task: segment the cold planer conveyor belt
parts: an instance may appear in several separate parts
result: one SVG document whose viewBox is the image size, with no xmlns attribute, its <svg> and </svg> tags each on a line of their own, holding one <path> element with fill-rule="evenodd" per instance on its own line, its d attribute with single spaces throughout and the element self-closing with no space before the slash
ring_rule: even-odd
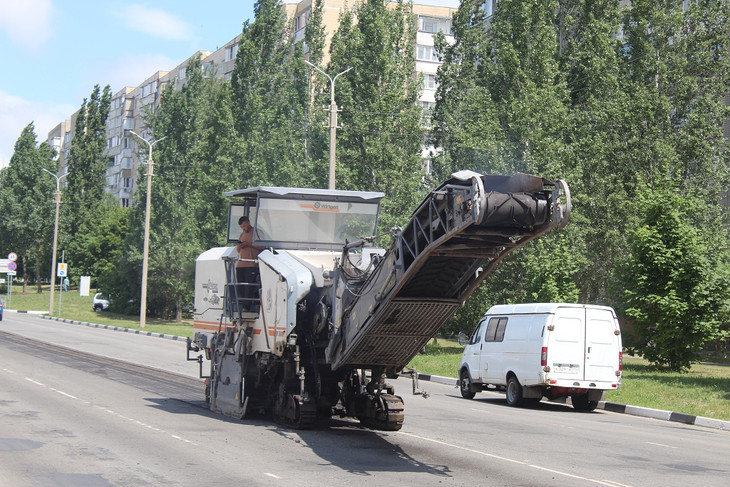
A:
<svg viewBox="0 0 730 487">
<path fill-rule="evenodd" d="M 426 197 L 403 229 L 399 231 L 380 265 L 351 297 L 327 349 L 327 356 L 332 368 L 360 366 L 380 366 L 400 369 L 408 363 L 507 254 L 553 228 L 566 225 L 570 214 L 570 194 L 567 184 L 562 180 L 554 183 L 539 177 L 520 173 L 510 176 L 483 175 L 469 171 L 460 171 Z M 345 283 L 344 289 L 353 289 L 353 283 Z M 341 273 L 338 279 L 347 280 Z"/>
</svg>

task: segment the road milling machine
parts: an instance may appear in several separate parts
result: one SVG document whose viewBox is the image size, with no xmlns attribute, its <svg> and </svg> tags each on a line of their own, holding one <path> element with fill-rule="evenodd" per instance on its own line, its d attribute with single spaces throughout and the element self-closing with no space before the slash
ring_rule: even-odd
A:
<svg viewBox="0 0 730 487">
<path fill-rule="evenodd" d="M 485 175 L 462 170 L 425 197 L 405 226 L 391 230 L 391 244 L 387 250 L 376 247 L 376 230 L 382 193 L 273 187 L 257 187 L 225 193 L 231 199 L 228 220 L 228 241 L 235 244 L 240 234 L 238 218 L 248 216 L 256 231 L 254 245 L 265 248 L 255 259 L 261 277 L 254 282 L 237 282 L 236 268 L 239 257 L 235 247 L 213 248 L 201 254 L 196 261 L 194 324 L 194 338 L 188 341 L 188 360 L 199 361 L 201 378 L 205 378 L 205 399 L 212 411 L 241 419 L 254 412 L 271 413 L 277 422 L 297 428 L 310 428 L 318 418 L 337 416 L 357 418 L 365 427 L 392 431 L 401 429 L 404 418 L 404 401 L 387 381 L 388 371 L 402 371 L 491 271 L 510 252 L 551 229 L 566 224 L 570 214 L 570 197 L 567 183 L 519 173 L 511 176 Z"/>
</svg>

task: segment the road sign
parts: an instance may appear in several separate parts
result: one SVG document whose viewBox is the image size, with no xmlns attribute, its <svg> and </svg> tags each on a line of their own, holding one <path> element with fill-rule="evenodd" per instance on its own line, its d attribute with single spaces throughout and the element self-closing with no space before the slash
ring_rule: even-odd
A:
<svg viewBox="0 0 730 487">
<path fill-rule="evenodd" d="M 10 252 L 7 257 L 9 261 L 15 262 L 17 259 L 17 254 L 13 252 Z"/>
<path fill-rule="evenodd" d="M 9 276 L 14 276 L 16 275 L 16 271 L 8 271 L 6 274 Z"/>
<path fill-rule="evenodd" d="M 66 277 L 67 273 L 67 264 L 65 263 L 58 263 L 57 276 L 58 277 Z"/>
<path fill-rule="evenodd" d="M 17 269 L 17 264 L 14 262 L 12 261 L 8 263 L 7 267 L 9 271 L 16 271 Z"/>
</svg>

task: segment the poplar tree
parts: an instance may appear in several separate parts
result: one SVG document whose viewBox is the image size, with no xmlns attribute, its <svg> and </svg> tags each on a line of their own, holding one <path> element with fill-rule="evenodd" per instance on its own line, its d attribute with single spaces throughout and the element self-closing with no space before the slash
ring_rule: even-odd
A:
<svg viewBox="0 0 730 487">
<path fill-rule="evenodd" d="M 416 105 L 421 89 L 421 79 L 415 75 L 415 46 L 416 24 L 408 4 L 400 3 L 391 8 L 381 0 L 368 0 L 341 15 L 340 25 L 333 38 L 331 48 L 331 59 L 327 71 L 332 76 L 349 68 L 353 69 L 337 79 L 336 102 L 343 110 L 340 117 L 342 128 L 338 130 L 336 179 L 338 188 L 377 191 L 384 191 L 387 196 L 383 203 L 384 214 L 381 220 L 384 229 L 403 222 L 419 201 L 424 189 L 424 176 L 422 155 L 423 131 L 421 124 L 421 109 Z"/>
<path fill-rule="evenodd" d="M 84 99 L 77 115 L 68 166 L 67 187 L 68 196 L 77 205 L 74 211 L 77 215 L 91 205 L 100 202 L 106 185 L 106 177 L 107 160 L 105 156 L 105 150 L 107 145 L 106 128 L 106 123 L 111 101 L 111 91 L 108 85 L 102 91 L 99 85 L 95 85 L 89 99 Z"/>
<path fill-rule="evenodd" d="M 258 0 L 254 7 L 255 21 L 244 23 L 242 35 L 231 80 L 236 130 L 245 143 L 243 164 L 237 176 L 243 187 L 265 184 L 288 186 L 312 186 L 322 179 L 315 175 L 307 144 L 310 102 L 308 78 L 309 68 L 304 64 L 303 44 L 294 42 L 280 0 Z"/>
<path fill-rule="evenodd" d="M 105 193 L 106 181 L 107 159 L 105 152 L 107 145 L 106 124 L 111 102 L 111 91 L 108 85 L 102 90 L 99 85 L 95 85 L 89 98 L 83 100 L 81 107 L 77 114 L 70 153 L 64 196 L 63 215 L 61 221 L 61 226 L 69 231 L 59 232 L 59 248 L 64 249 L 71 274 L 76 276 L 85 275 L 93 275 L 95 261 L 107 256 L 90 254 L 88 246 L 84 242 L 95 223 L 95 219 L 103 218 L 102 214 L 115 205 Z"/>
<path fill-rule="evenodd" d="M 55 181 L 53 177 L 42 170 L 45 169 L 55 174 L 58 167 L 53 159 L 54 151 L 45 143 L 37 144 L 34 125 L 32 122 L 24 128 L 16 142 L 8 167 L 0 172 L 0 243 L 3 249 L 9 252 L 14 251 L 19 257 L 19 271 L 23 281 L 23 293 L 26 293 L 29 280 L 30 260 L 35 264 L 35 277 L 38 293 L 41 293 L 41 279 L 42 263 L 46 262 L 45 256 L 50 254 L 55 216 Z"/>
</svg>

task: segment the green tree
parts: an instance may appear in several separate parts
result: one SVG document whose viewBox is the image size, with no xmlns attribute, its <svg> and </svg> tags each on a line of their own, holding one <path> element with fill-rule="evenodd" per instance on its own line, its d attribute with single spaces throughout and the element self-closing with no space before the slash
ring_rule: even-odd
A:
<svg viewBox="0 0 730 487">
<path fill-rule="evenodd" d="M 88 99 L 84 99 L 76 118 L 68 168 L 67 185 L 64 194 L 66 201 L 61 223 L 62 227 L 68 229 L 79 229 L 83 226 L 94 227 L 93 219 L 103 218 L 102 213 L 111 206 L 106 200 L 105 196 L 107 160 L 105 153 L 107 144 L 106 125 L 111 99 L 111 91 L 108 85 L 102 90 L 97 84 Z M 92 274 L 93 261 L 104 256 L 86 254 L 82 241 L 76 237 L 87 238 L 77 232 L 60 232 L 59 243 L 66 251 L 71 271 L 75 276 Z"/>
<path fill-rule="evenodd" d="M 326 175 L 317 174 L 323 166 L 312 161 L 308 136 L 314 127 L 311 123 L 310 111 L 311 105 L 307 75 L 309 69 L 304 63 L 303 45 L 292 40 L 280 0 L 258 0 L 254 8 L 255 18 L 253 23 L 245 22 L 231 80 L 233 96 L 236 131 L 245 142 L 244 161 L 237 176 L 244 187 L 265 184 L 288 186 L 318 186 Z M 313 28 L 308 31 L 314 47 L 324 45 L 318 40 L 324 33 Z M 311 53 L 316 59 L 318 53 Z"/>
<path fill-rule="evenodd" d="M 512 172 L 512 167 L 506 168 L 501 165 L 505 159 L 502 154 L 504 143 L 495 105 L 484 75 L 484 64 L 489 62 L 488 44 L 485 39 L 484 26 L 486 21 L 483 0 L 465 0 L 454 15 L 452 27 L 454 42 L 450 45 L 442 33 L 437 36 L 436 47 L 443 62 L 438 73 L 437 101 L 433 116 L 433 140 L 436 147 L 442 148 L 442 154 L 434 160 L 433 171 L 436 180 L 445 180 L 452 172 L 464 169 L 493 173 Z"/>
<path fill-rule="evenodd" d="M 416 104 L 421 88 L 421 80 L 415 76 L 415 44 L 416 26 L 407 4 L 400 3 L 391 8 L 381 0 L 368 0 L 341 15 L 339 27 L 332 39 L 330 63 L 326 71 L 332 76 L 349 68 L 354 68 L 337 80 L 336 103 L 344 108 L 341 115 L 342 129 L 338 131 L 336 180 L 338 188 L 377 191 L 383 191 L 387 196 L 383 203 L 384 213 L 380 226 L 387 228 L 404 222 L 404 218 L 415 208 L 423 191 L 423 162 L 421 154 L 424 131 L 421 126 L 421 109 Z"/>
<path fill-rule="evenodd" d="M 648 0 L 637 0 L 627 14 L 623 25 L 626 40 L 622 79 L 625 92 L 630 93 L 626 108 L 633 116 L 626 128 L 627 151 L 638 177 L 650 187 L 663 188 L 669 180 L 686 191 L 695 193 L 709 203 L 716 202 L 718 191 L 728 187 L 728 156 L 722 149 L 724 145 L 721 126 L 730 113 L 721 98 L 730 90 L 730 60 L 726 54 L 730 46 L 728 18 L 730 7 L 726 2 L 691 2 L 685 7 L 681 1 L 659 2 Z"/>
<path fill-rule="evenodd" d="M 3 248 L 17 253 L 20 258 L 19 267 L 23 280 L 23 293 L 27 293 L 27 285 L 29 281 L 29 259 L 35 262 L 37 290 L 41 293 L 41 264 L 45 261 L 43 253 L 50 252 L 53 233 L 55 181 L 52 176 L 44 173 L 43 168 L 56 174 L 57 166 L 53 159 L 55 153 L 45 142 L 37 146 L 33 122 L 24 128 L 16 142 L 9 166 L 0 173 L 0 242 Z"/>
<path fill-rule="evenodd" d="M 563 176 L 570 183 L 574 207 L 569 231 L 576 234 L 574 241 L 576 247 L 584 249 L 583 265 L 577 271 L 575 278 L 579 285 L 582 301 L 604 303 L 621 302 L 622 296 L 610 284 L 619 280 L 618 273 L 629 252 L 626 236 L 636 225 L 636 172 L 628 157 L 624 157 L 626 146 L 625 132 L 630 124 L 626 107 L 629 97 L 621 88 L 620 76 L 623 46 L 620 41 L 621 13 L 618 3 L 612 0 L 580 0 L 572 2 L 562 2 L 557 21 L 560 43 L 559 63 L 566 76 L 570 99 L 569 104 L 570 132 L 566 137 L 566 152 L 572 160 L 572 165 Z"/>
<path fill-rule="evenodd" d="M 85 274 L 92 277 L 91 285 L 98 287 L 103 283 L 107 283 L 108 277 L 118 270 L 118 262 L 123 252 L 125 239 L 130 229 L 130 209 L 120 207 L 116 201 L 110 198 L 104 200 L 104 204 L 96 207 L 101 209 L 95 216 L 84 221 L 75 233 L 75 243 L 74 247 L 76 251 L 74 262 Z M 82 275 L 78 270 L 74 275 Z"/>
<path fill-rule="evenodd" d="M 643 224 L 632 233 L 632 254 L 625 268 L 626 282 L 627 314 L 633 321 L 633 329 L 638 338 L 637 349 L 652 363 L 675 370 L 685 370 L 698 359 L 702 344 L 716 338 L 720 327 L 717 310 L 727 306 L 730 284 L 727 273 L 719 273 L 718 250 L 710 245 L 711 239 L 706 238 L 692 223 L 693 216 L 704 209 L 695 200 L 687 199 L 671 190 L 660 189 L 648 192 L 643 199 L 644 215 Z"/>
</svg>

